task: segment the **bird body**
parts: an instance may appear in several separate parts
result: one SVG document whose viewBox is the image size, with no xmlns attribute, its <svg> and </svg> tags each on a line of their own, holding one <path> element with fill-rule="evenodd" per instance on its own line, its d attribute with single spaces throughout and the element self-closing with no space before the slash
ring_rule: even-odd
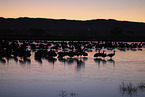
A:
<svg viewBox="0 0 145 97">
<path fill-rule="evenodd" d="M 115 54 L 115 50 L 114 49 L 113 53 L 107 54 L 107 57 L 108 55 L 111 59 Z"/>
<path fill-rule="evenodd" d="M 94 57 L 101 57 L 105 58 L 106 57 L 106 53 L 103 53 L 106 51 L 102 51 L 104 52 L 102 53 L 101 54 L 99 49 L 99 53 L 94 54 Z"/>
</svg>

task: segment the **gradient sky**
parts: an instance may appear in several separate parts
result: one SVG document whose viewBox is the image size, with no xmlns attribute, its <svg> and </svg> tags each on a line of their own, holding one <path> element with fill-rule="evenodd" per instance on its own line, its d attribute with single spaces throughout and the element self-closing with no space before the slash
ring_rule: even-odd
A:
<svg viewBox="0 0 145 97">
<path fill-rule="evenodd" d="M 35 17 L 33 18 L 40 17 L 44 18 L 63 19 L 72 19 L 81 20 L 100 19 L 113 19 L 130 21 L 145 22 L 145 0 L 0 0 L 0 17 L 10 18 L 25 17 Z"/>
</svg>

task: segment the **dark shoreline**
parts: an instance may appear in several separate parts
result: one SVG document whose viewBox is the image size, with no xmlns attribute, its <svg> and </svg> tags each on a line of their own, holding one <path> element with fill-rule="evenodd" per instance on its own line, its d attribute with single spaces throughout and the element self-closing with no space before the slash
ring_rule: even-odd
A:
<svg viewBox="0 0 145 97">
<path fill-rule="evenodd" d="M 36 36 L 38 35 L 33 36 L 27 35 L 22 36 L 20 35 L 10 35 L 8 36 L 0 36 L 0 40 L 42 40 L 57 41 L 113 41 L 128 42 L 145 42 L 145 39 L 136 39 L 132 40 L 128 39 L 117 39 L 119 40 L 115 39 L 102 39 L 104 38 L 100 39 L 91 39 L 85 38 L 85 39 L 77 37 L 71 37 L 65 38 L 63 37 L 59 38 L 61 37 L 50 36 L 42 35 Z"/>
</svg>

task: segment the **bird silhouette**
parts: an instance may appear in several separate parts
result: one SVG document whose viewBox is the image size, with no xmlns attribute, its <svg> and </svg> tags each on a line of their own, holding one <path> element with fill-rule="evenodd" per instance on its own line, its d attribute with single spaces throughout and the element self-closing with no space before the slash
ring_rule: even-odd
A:
<svg viewBox="0 0 145 97">
<path fill-rule="evenodd" d="M 103 53 L 101 53 L 101 57 L 105 58 L 107 56 L 105 52 L 104 54 L 105 51 L 103 49 Z"/>
<path fill-rule="evenodd" d="M 99 49 L 99 53 L 94 54 L 94 57 L 101 57 L 105 58 L 107 56 L 105 52 L 104 54 L 105 51 L 103 49 L 103 54 L 102 52 L 101 54 Z"/>
<path fill-rule="evenodd" d="M 100 55 L 100 51 L 99 49 L 99 53 L 95 53 L 94 56 L 95 57 L 99 57 Z"/>
<path fill-rule="evenodd" d="M 106 55 L 110 57 L 111 60 L 112 58 L 115 54 L 115 50 L 114 49 L 113 53 L 108 54 Z"/>
</svg>

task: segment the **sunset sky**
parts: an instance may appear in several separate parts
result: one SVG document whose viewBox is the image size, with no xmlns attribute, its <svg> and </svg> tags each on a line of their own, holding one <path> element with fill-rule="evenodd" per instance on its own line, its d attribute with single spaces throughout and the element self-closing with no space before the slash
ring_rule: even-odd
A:
<svg viewBox="0 0 145 97">
<path fill-rule="evenodd" d="M 124 20 L 128 21 L 145 22 L 145 0 L 0 0 L 0 17 L 10 18 L 27 17 L 31 17 L 35 18 L 40 17 L 44 18 L 63 19 L 70 19 L 81 20 L 100 19 L 109 19 Z"/>
</svg>

